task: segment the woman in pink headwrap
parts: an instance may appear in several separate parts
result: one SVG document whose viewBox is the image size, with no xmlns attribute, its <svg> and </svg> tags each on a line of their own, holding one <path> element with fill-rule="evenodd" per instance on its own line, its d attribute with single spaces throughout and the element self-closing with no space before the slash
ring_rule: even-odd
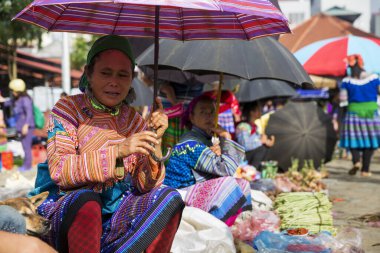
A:
<svg viewBox="0 0 380 253">
<path fill-rule="evenodd" d="M 219 126 L 214 129 L 215 104 L 214 100 L 206 95 L 202 95 L 192 100 L 183 118 L 183 123 L 190 131 L 183 135 L 177 145 L 175 145 L 173 151 L 166 168 L 166 176 L 163 184 L 180 189 L 186 192 L 184 201 L 186 205 L 196 207 L 210 213 L 230 225 L 232 225 L 237 214 L 244 210 L 248 210 L 252 208 L 250 201 L 250 189 L 248 181 L 241 179 L 237 179 L 233 177 L 240 161 L 244 160 L 244 155 L 245 151 L 243 147 L 231 139 L 231 135 L 224 129 Z M 219 137 L 219 141 L 212 143 L 212 135 Z"/>
</svg>

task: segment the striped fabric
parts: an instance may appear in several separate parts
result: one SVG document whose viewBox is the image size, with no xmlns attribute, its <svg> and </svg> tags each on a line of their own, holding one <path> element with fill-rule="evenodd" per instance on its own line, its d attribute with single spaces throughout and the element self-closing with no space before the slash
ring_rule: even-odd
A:
<svg viewBox="0 0 380 253">
<path fill-rule="evenodd" d="M 218 114 L 218 123 L 219 125 L 230 133 L 235 133 L 235 123 L 232 111 L 232 109 L 229 109 L 225 111 Z"/>
<path fill-rule="evenodd" d="M 343 123 L 342 132 L 340 138 L 340 147 L 347 148 L 359 149 L 364 148 L 376 149 L 380 147 L 380 117 L 376 111 L 374 118 L 364 118 L 360 117 L 355 113 L 351 112 L 347 112 L 346 118 Z"/>
<path fill-rule="evenodd" d="M 99 191 L 106 187 L 112 187 L 117 180 L 115 173 L 117 151 L 116 144 L 119 144 L 132 134 L 142 131 L 146 128 L 145 122 L 137 112 L 126 105 L 121 108 L 121 113 L 117 116 L 113 116 L 108 113 L 97 111 L 92 107 L 87 95 L 83 94 L 79 94 L 58 101 L 52 110 L 49 123 L 48 132 L 48 142 L 47 147 L 49 168 L 52 179 L 61 189 L 67 190 L 81 186 Z M 145 192 L 161 184 L 165 174 L 164 167 L 159 167 L 157 163 L 150 161 L 147 157 L 140 154 L 133 154 L 123 159 L 126 174 L 131 174 L 133 183 L 141 192 Z"/>
<path fill-rule="evenodd" d="M 116 211 L 110 216 L 103 216 L 102 223 L 103 231 L 101 239 L 101 252 L 130 252 L 128 253 L 142 252 L 153 242 L 155 238 L 167 225 L 171 218 L 183 209 L 183 202 L 178 192 L 171 188 L 167 187 L 163 187 L 154 189 L 148 193 L 142 194 L 130 191 L 126 191 L 123 195 Z M 62 197 L 57 195 L 49 195 L 49 197 L 38 209 L 39 213 L 50 220 L 52 224 L 51 232 L 42 238 L 55 248 L 62 247 L 62 237 L 61 230 L 68 225 L 62 222 L 72 207 L 76 205 L 81 197 L 90 192 L 90 190 L 81 189 L 69 193 Z M 166 242 L 171 244 L 171 241 Z"/>
<path fill-rule="evenodd" d="M 184 200 L 186 205 L 198 208 L 211 214 L 220 220 L 225 221 L 236 214 L 240 209 L 243 211 L 252 209 L 249 182 L 243 179 L 238 179 L 231 177 L 221 177 L 219 178 L 211 179 L 201 183 L 198 183 L 189 187 L 181 189 L 181 191 L 186 191 L 185 199 Z"/>
<path fill-rule="evenodd" d="M 160 12 L 159 38 L 182 40 L 213 39 L 238 39 L 249 40 L 257 37 L 290 32 L 286 18 L 267 0 L 223 0 L 219 1 L 207 0 L 168 1 L 164 0 L 158 1 L 106 0 L 36 0 L 18 14 L 14 19 L 34 24 L 50 31 L 62 31 L 78 33 L 87 33 L 104 35 L 109 34 L 137 37 L 154 37 L 155 17 L 155 8 L 154 4 L 161 5 Z"/>
</svg>

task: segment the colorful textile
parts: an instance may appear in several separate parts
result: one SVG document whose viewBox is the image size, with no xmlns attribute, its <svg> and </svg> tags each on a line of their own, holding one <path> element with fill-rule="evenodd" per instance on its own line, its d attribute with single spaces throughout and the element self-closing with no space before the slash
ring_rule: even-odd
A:
<svg viewBox="0 0 380 253">
<path fill-rule="evenodd" d="M 380 80 L 377 74 L 373 74 L 364 79 L 344 78 L 341 87 L 340 99 L 347 99 L 348 103 L 348 111 L 344 120 L 340 137 L 340 147 L 349 148 L 368 148 L 375 149 L 379 147 L 380 143 L 380 118 L 377 111 L 377 96 L 380 84 Z"/>
<path fill-rule="evenodd" d="M 180 138 L 187 130 L 182 126 L 181 125 L 181 120 L 178 116 L 174 118 L 169 118 L 168 121 L 168 127 L 164 134 L 162 138 L 162 148 L 163 154 L 166 154 L 167 148 L 169 147 L 173 148 L 178 142 Z"/>
<path fill-rule="evenodd" d="M 76 213 L 75 208 L 86 199 L 88 195 L 98 198 L 102 206 L 102 225 L 101 252 L 141 252 L 146 249 L 165 226 L 172 216 L 181 211 L 184 205 L 178 192 L 168 187 L 160 187 L 165 174 L 165 168 L 147 157 L 139 154 L 132 154 L 121 161 L 124 167 L 126 177 L 119 182 L 115 174 L 117 149 L 115 145 L 121 142 L 133 134 L 146 129 L 146 124 L 139 114 L 127 105 L 123 104 L 120 109 L 120 113 L 116 116 L 93 108 L 86 93 L 62 99 L 58 101 L 52 111 L 49 122 L 48 137 L 48 155 L 49 169 L 51 178 L 45 177 L 43 183 L 38 176 L 36 181 L 41 186 L 47 186 L 52 190 L 49 197 L 39 208 L 39 213 L 51 220 L 53 229 L 45 239 L 56 248 L 63 247 L 65 234 L 63 230 L 69 226 L 66 221 Z M 60 187 L 59 193 L 51 185 L 51 180 Z"/>
<path fill-rule="evenodd" d="M 171 218 L 183 208 L 183 203 L 180 199 L 179 193 L 168 187 L 164 187 L 154 189 L 148 193 L 142 194 L 135 191 L 126 191 L 122 196 L 116 212 L 111 215 L 103 215 L 103 233 L 101 239 L 101 252 L 141 252 L 148 247 L 155 238 L 165 227 Z M 84 194 L 92 191 L 83 189 L 71 192 L 62 197 L 55 195 L 50 196 L 38 209 L 40 214 L 50 219 L 52 223 L 52 228 L 50 234 L 44 238 L 47 242 L 56 247 L 61 247 L 60 242 L 62 236 L 60 232 L 65 223 L 63 221 L 72 207 L 75 206 Z"/>
<path fill-rule="evenodd" d="M 218 118 L 218 123 L 219 125 L 230 133 L 235 133 L 235 124 L 233 114 L 231 109 L 226 110 L 226 111 L 219 113 Z"/>
<path fill-rule="evenodd" d="M 252 126 L 248 123 L 244 122 L 240 123 L 239 123 L 236 129 L 236 139 L 238 143 L 244 147 L 246 151 L 249 151 L 257 148 L 261 146 L 262 146 L 261 137 L 257 130 L 252 133 Z"/>
<path fill-rule="evenodd" d="M 15 19 L 31 23 L 51 31 L 62 31 L 80 33 L 103 34 L 114 34 L 122 36 L 141 37 L 154 37 L 155 4 L 160 6 L 160 23 L 159 38 L 183 40 L 206 39 L 240 39 L 247 40 L 263 36 L 290 32 L 287 21 L 283 14 L 267 0 L 237 0 L 205 1 L 201 0 L 177 1 L 158 1 L 152 2 L 146 1 L 142 3 L 129 0 L 116 1 L 112 0 L 102 1 L 85 0 L 73 2 L 72 0 L 61 0 L 52 2 L 41 0 L 33 2 L 17 15 Z"/>
<path fill-rule="evenodd" d="M 343 89 L 347 91 L 348 101 L 349 103 L 356 102 L 356 103 L 361 102 L 377 102 L 377 95 L 379 91 L 380 82 L 379 75 L 373 74 L 363 79 L 357 79 L 349 77 L 344 78 L 340 87 L 341 91 Z"/>
<path fill-rule="evenodd" d="M 125 104 L 120 108 L 121 112 L 118 116 L 113 116 L 108 113 L 98 111 L 92 107 L 87 95 L 83 94 L 79 94 L 58 101 L 53 109 L 50 118 L 48 130 L 48 142 L 47 146 L 49 167 L 52 180 L 64 190 L 75 188 L 79 185 L 99 191 L 105 188 L 113 186 L 117 181 L 115 173 L 117 149 L 116 145 L 125 140 L 128 136 L 146 129 L 146 123 L 136 111 Z M 165 173 L 163 167 L 160 168 L 157 163 L 150 160 L 146 156 L 139 154 L 133 154 L 123 159 L 125 171 L 125 174 L 132 174 L 131 179 L 140 192 L 148 191 L 162 182 Z M 92 183 L 86 185 L 87 181 Z"/>
<path fill-rule="evenodd" d="M 197 207 L 212 214 L 216 217 L 224 221 L 236 213 L 241 208 L 247 209 L 251 208 L 250 199 L 250 193 L 248 181 L 238 180 L 232 177 L 235 173 L 240 161 L 244 159 L 244 148 L 238 144 L 231 140 L 221 139 L 222 156 L 218 156 L 208 148 L 212 145 L 211 137 L 197 127 L 193 126 L 192 130 L 181 137 L 180 141 L 175 147 L 167 165 L 166 175 L 164 184 L 180 189 L 186 192 L 185 197 L 185 205 Z"/>
<path fill-rule="evenodd" d="M 353 148 L 357 149 L 366 148 L 377 149 L 380 145 L 380 117 L 376 111 L 373 118 L 363 118 L 359 117 L 356 113 L 347 112 L 346 117 L 343 123 L 342 130 L 340 138 L 340 147 L 347 148 Z"/>
<path fill-rule="evenodd" d="M 361 102 L 357 103 L 353 102 L 348 105 L 348 111 L 351 112 L 356 113 L 359 117 L 364 118 L 373 118 L 375 111 L 377 111 L 378 107 L 377 102 Z"/>
<path fill-rule="evenodd" d="M 184 201 L 187 206 L 195 207 L 207 212 L 208 212 L 219 219 L 225 221 L 229 218 L 237 213 L 241 208 L 243 211 L 252 209 L 251 203 L 250 188 L 248 181 L 241 179 L 234 178 L 230 176 L 221 177 L 212 179 L 199 183 L 189 187 L 181 189 L 187 191 L 187 193 Z"/>
</svg>

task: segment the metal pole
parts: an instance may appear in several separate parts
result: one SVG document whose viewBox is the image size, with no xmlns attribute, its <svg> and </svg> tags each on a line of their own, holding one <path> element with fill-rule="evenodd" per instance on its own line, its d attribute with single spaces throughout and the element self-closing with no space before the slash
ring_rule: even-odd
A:
<svg viewBox="0 0 380 253">
<path fill-rule="evenodd" d="M 70 95 L 71 91 L 71 78 L 70 63 L 69 44 L 69 40 L 68 33 L 64 32 L 63 34 L 62 32 L 62 62 L 61 66 L 62 74 L 62 87 L 63 91 Z"/>
<path fill-rule="evenodd" d="M 154 112 L 157 108 L 157 105 L 155 100 L 158 94 L 158 68 L 159 48 L 159 19 L 160 7 L 158 4 L 155 8 L 155 28 L 154 47 L 154 82 L 153 101 L 153 110 Z"/>
</svg>

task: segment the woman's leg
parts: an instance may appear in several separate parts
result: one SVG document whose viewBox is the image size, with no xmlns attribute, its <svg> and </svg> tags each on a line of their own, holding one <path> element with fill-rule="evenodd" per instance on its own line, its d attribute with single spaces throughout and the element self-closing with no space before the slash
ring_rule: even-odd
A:
<svg viewBox="0 0 380 253">
<path fill-rule="evenodd" d="M 176 233 L 180 223 L 182 214 L 182 210 L 178 212 L 171 218 L 171 219 L 166 226 L 159 234 L 145 251 L 145 253 L 169 253 Z"/>
<path fill-rule="evenodd" d="M 101 208 L 98 202 L 94 201 L 89 201 L 80 208 L 77 213 L 69 229 L 68 234 L 68 247 L 69 253 L 100 253 L 100 240 L 102 233 L 102 225 Z"/>
<path fill-rule="evenodd" d="M 33 133 L 32 129 L 30 129 L 26 136 L 23 137 L 21 141 L 22 145 L 25 155 L 23 164 L 21 168 L 20 169 L 21 171 L 30 170 L 32 167 L 32 143 Z"/>
<path fill-rule="evenodd" d="M 367 173 L 369 173 L 369 168 L 372 157 L 374 153 L 374 149 L 364 149 L 363 152 L 363 161 L 362 172 Z"/>
<path fill-rule="evenodd" d="M 350 175 L 354 175 L 356 174 L 359 169 L 360 171 L 361 166 L 360 151 L 361 153 L 360 149 L 350 149 L 352 156 L 353 167 L 349 172 Z"/>
</svg>

